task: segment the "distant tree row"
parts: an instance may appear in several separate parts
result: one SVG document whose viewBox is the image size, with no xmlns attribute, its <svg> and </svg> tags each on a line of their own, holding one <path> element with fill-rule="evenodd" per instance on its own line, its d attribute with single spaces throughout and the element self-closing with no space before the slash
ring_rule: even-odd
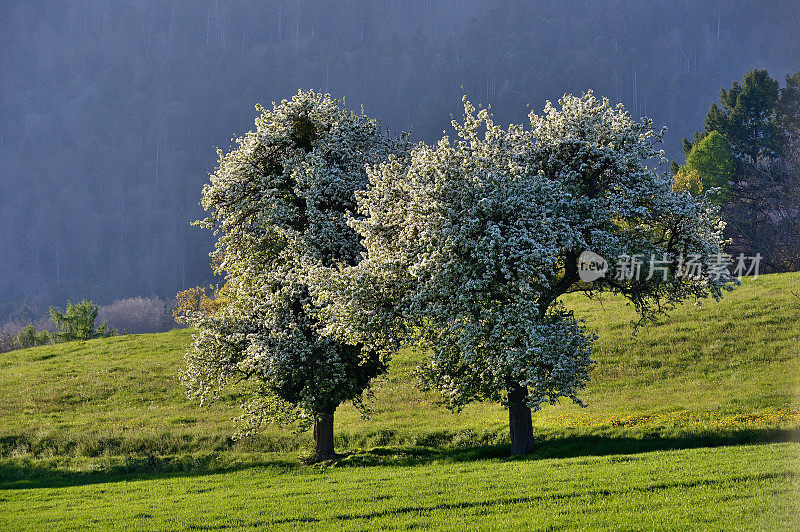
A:
<svg viewBox="0 0 800 532">
<path fill-rule="evenodd" d="M 119 300 L 104 306 L 96 306 L 92 301 L 75 304 L 68 303 L 64 312 L 54 308 L 42 317 L 31 300 L 27 299 L 0 324 L 0 352 L 38 345 L 53 343 L 57 341 L 83 340 L 106 335 L 111 331 L 117 331 L 122 334 L 163 332 L 179 326 L 174 320 L 172 315 L 174 304 L 155 298 L 136 297 Z M 102 322 L 99 327 L 90 326 L 90 320 L 96 307 L 97 313 L 91 323 Z"/>
<path fill-rule="evenodd" d="M 213 162 L 212 146 L 228 147 L 231 132 L 247 131 L 253 102 L 268 103 L 301 87 L 313 87 L 347 97 L 348 104 L 381 116 L 391 130 L 410 129 L 415 139 L 435 142 L 458 109 L 462 88 L 475 99 L 490 105 L 503 122 L 524 122 L 528 104 L 591 87 L 625 105 L 634 116 L 648 116 L 671 127 L 663 144 L 673 160 L 680 156 L 680 139 L 699 123 L 719 89 L 756 64 L 781 73 L 796 70 L 800 54 L 798 5 L 795 0 L 778 0 L 768 3 L 710 0 L 604 1 L 558 0 L 350 0 L 346 2 L 313 0 L 168 0 L 60 2 L 37 0 L 0 3 L 0 253 L 0 318 L 4 319 L 29 295 L 39 310 L 85 297 L 103 305 L 140 294 L 166 298 L 187 287 L 215 282 L 207 267 L 212 238 L 186 224 L 201 215 L 196 194 Z"/>
<path fill-rule="evenodd" d="M 109 327 L 105 321 L 98 326 L 94 325 L 98 314 L 99 307 L 90 301 L 83 300 L 79 303 L 74 304 L 68 301 L 66 310 L 62 311 L 56 308 L 50 307 L 50 317 L 55 328 L 53 332 L 46 330 L 37 331 L 33 323 L 26 326 L 17 334 L 17 342 L 20 348 L 24 348 L 47 344 L 74 341 L 84 341 L 96 338 L 107 337 L 116 335 L 117 331 Z"/>
</svg>

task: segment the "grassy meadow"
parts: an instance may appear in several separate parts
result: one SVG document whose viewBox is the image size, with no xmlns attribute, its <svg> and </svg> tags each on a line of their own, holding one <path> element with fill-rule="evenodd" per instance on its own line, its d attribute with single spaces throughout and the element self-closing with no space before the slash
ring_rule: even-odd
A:
<svg viewBox="0 0 800 532">
<path fill-rule="evenodd" d="M 338 528 L 361 530 L 380 528 L 476 529 L 506 527 L 538 529 L 608 528 L 613 529 L 792 529 L 800 519 L 800 298 L 800 274 L 791 272 L 748 280 L 721 301 L 677 307 L 668 318 L 633 331 L 634 310 L 615 298 L 598 303 L 576 295 L 565 300 L 598 334 L 592 380 L 583 394 L 585 409 L 564 401 L 533 414 L 538 450 L 525 459 L 509 459 L 506 412 L 495 404 L 475 404 L 456 414 L 441 408 L 434 393 L 419 392 L 412 373 L 422 354 L 408 350 L 394 358 L 389 374 L 375 382 L 371 416 L 365 420 L 348 404 L 336 411 L 337 451 L 347 455 L 333 463 L 308 467 L 301 459 L 310 449 L 310 436 L 272 427 L 250 440 L 232 440 L 238 411 L 233 391 L 208 409 L 188 401 L 177 377 L 191 332 L 184 330 L 152 335 L 134 335 L 34 348 L 0 354 L 0 529 L 58 529 L 78 526 L 121 529 Z"/>
</svg>

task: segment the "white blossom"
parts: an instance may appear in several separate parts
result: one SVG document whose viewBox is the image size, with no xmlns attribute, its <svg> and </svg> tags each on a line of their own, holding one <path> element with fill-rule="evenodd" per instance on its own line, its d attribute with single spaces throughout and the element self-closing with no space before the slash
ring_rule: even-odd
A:
<svg viewBox="0 0 800 532">
<path fill-rule="evenodd" d="M 648 119 L 635 123 L 621 105 L 614 107 L 590 93 L 579 96 L 565 95 L 558 108 L 548 102 L 542 116 L 531 113 L 529 127 L 514 125 L 504 129 L 494 123 L 487 109 L 477 110 L 465 99 L 464 123 L 453 122 L 458 138 L 443 138 L 436 146 L 416 145 L 408 159 L 393 158 L 369 170 L 370 187 L 357 194 L 359 215 L 349 222 L 363 238 L 365 260 L 341 270 L 334 287 L 317 295 L 326 301 L 327 333 L 380 350 L 392 350 L 403 337 L 430 354 L 420 372 L 426 384 L 437 388 L 455 409 L 474 399 L 503 399 L 510 385 L 527 386 L 532 409 L 563 396 L 579 402 L 578 393 L 588 380 L 594 335 L 558 301 L 566 292 L 581 289 L 594 296 L 601 292 L 619 293 L 632 300 L 644 320 L 686 298 L 719 297 L 733 282 L 730 276 L 689 278 L 649 274 L 647 261 L 641 264 L 643 276 L 617 279 L 607 276 L 588 286 L 579 283 L 577 259 L 586 249 L 606 257 L 654 255 L 672 261 L 680 255 L 699 254 L 705 261 L 721 252 L 723 226 L 717 209 L 704 199 L 673 192 L 670 174 L 658 168 L 664 163 L 663 153 L 653 146 L 664 133 L 654 131 Z"/>
<path fill-rule="evenodd" d="M 218 150 L 219 164 L 203 191 L 202 203 L 210 216 L 197 223 L 218 235 L 214 254 L 216 272 L 225 275 L 224 304 L 213 314 L 194 313 L 190 318 L 196 330 L 184 378 L 194 396 L 210 401 L 223 385 L 243 379 L 251 383 L 255 401 L 245 408 L 259 422 L 266 411 L 285 415 L 287 407 L 301 417 L 330 414 L 345 400 L 358 399 L 374 377 L 386 371 L 386 353 L 327 336 L 311 294 L 314 283 L 324 284 L 339 265 L 356 265 L 362 252 L 358 234 L 347 223 L 347 214 L 356 207 L 355 192 L 368 186 L 366 168 L 406 150 L 405 136 L 390 137 L 377 122 L 347 110 L 327 95 L 302 91 L 267 110 L 260 107 L 254 130 L 235 140 L 238 146 L 226 154 Z"/>
</svg>

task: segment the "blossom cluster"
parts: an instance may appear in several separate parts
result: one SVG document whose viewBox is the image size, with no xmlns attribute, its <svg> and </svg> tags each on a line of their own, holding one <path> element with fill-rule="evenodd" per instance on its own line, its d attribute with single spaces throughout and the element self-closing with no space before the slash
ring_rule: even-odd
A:
<svg viewBox="0 0 800 532">
<path fill-rule="evenodd" d="M 394 137 L 383 131 L 377 121 L 345 109 L 341 102 L 313 91 L 301 91 L 291 99 L 275 103 L 270 110 L 259 106 L 254 130 L 235 140 L 237 146 L 229 152 L 218 151 L 218 166 L 203 191 L 202 205 L 210 215 L 196 224 L 213 230 L 218 237 L 211 266 L 226 278 L 218 296 L 225 301 L 211 312 L 190 312 L 187 318 L 196 331 L 183 378 L 194 396 L 211 401 L 221 387 L 231 382 L 246 381 L 253 396 L 243 409 L 257 423 L 265 417 L 285 419 L 329 416 L 343 400 L 358 400 L 373 378 L 387 370 L 385 353 L 341 341 L 325 332 L 320 310 L 312 295 L 313 287 L 332 277 L 340 266 L 357 264 L 363 251 L 358 234 L 347 224 L 348 214 L 356 208 L 355 192 L 368 186 L 366 168 L 407 149 L 405 135 Z"/>
<path fill-rule="evenodd" d="M 529 126 L 513 124 L 504 129 L 494 123 L 488 109 L 477 109 L 464 98 L 464 121 L 452 121 L 458 138 L 443 137 L 435 146 L 419 144 L 405 161 L 392 158 L 368 171 L 369 187 L 358 195 L 358 215 L 349 221 L 367 250 L 361 263 L 342 272 L 341 289 L 327 299 L 337 333 L 369 345 L 386 345 L 390 330 L 429 353 L 419 373 L 426 385 L 438 389 L 450 406 L 456 409 L 475 399 L 506 400 L 510 386 L 526 386 L 531 409 L 565 396 L 579 403 L 578 393 L 588 380 L 594 335 L 558 303 L 559 297 L 579 284 L 578 256 L 588 248 L 603 256 L 624 256 L 713 257 L 722 253 L 722 221 L 718 210 L 706 197 L 674 192 L 663 153 L 654 146 L 662 137 L 649 120 L 634 121 L 622 105 L 614 106 L 589 92 L 581 96 L 566 95 L 557 106 L 548 103 L 542 116 L 531 113 Z M 736 282 L 729 274 L 710 275 L 706 267 L 694 275 L 644 279 L 600 277 L 590 290 L 616 292 L 630 299 L 644 320 L 686 298 L 719 297 Z"/>
</svg>

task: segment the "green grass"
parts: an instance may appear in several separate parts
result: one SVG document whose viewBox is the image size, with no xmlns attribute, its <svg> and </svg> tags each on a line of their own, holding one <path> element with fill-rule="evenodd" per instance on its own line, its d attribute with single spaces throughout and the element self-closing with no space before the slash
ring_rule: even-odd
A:
<svg viewBox="0 0 800 532">
<path fill-rule="evenodd" d="M 330 468 L 301 467 L 291 463 L 267 463 L 260 466 L 195 475 L 157 475 L 126 477 L 67 477 L 0 492 L 0 529 L 56 530 L 82 527 L 137 530 L 302 529 L 336 530 L 413 529 L 462 530 L 468 527 L 486 529 L 576 530 L 600 528 L 630 530 L 677 529 L 716 530 L 797 529 L 798 445 L 786 443 L 592 457 L 517 460 L 452 458 L 409 466 L 363 466 L 346 462 Z"/>
<path fill-rule="evenodd" d="M 722 301 L 678 307 L 669 317 L 633 332 L 634 310 L 613 298 L 600 304 L 573 296 L 564 300 L 599 334 L 592 380 L 585 391 L 586 409 L 563 402 L 533 414 L 539 450 L 527 460 L 509 460 L 506 412 L 494 404 L 475 404 L 456 414 L 439 407 L 436 394 L 419 392 L 411 375 L 421 354 L 403 351 L 393 361 L 389 375 L 376 381 L 372 416 L 364 421 L 350 404 L 336 411 L 337 451 L 351 453 L 331 467 L 321 468 L 301 465 L 311 437 L 272 427 L 252 440 L 232 441 L 238 409 L 231 393 L 210 409 L 188 402 L 177 377 L 191 332 L 184 330 L 155 335 L 134 335 L 0 353 L 0 529 L 83 526 L 146 528 L 228 527 L 293 528 L 336 526 L 353 529 L 429 527 L 438 528 L 521 526 L 532 528 L 620 527 L 625 528 L 706 528 L 706 520 L 720 529 L 783 529 L 800 515 L 797 507 L 800 454 L 800 301 L 790 293 L 800 291 L 800 273 L 750 279 Z"/>
</svg>

